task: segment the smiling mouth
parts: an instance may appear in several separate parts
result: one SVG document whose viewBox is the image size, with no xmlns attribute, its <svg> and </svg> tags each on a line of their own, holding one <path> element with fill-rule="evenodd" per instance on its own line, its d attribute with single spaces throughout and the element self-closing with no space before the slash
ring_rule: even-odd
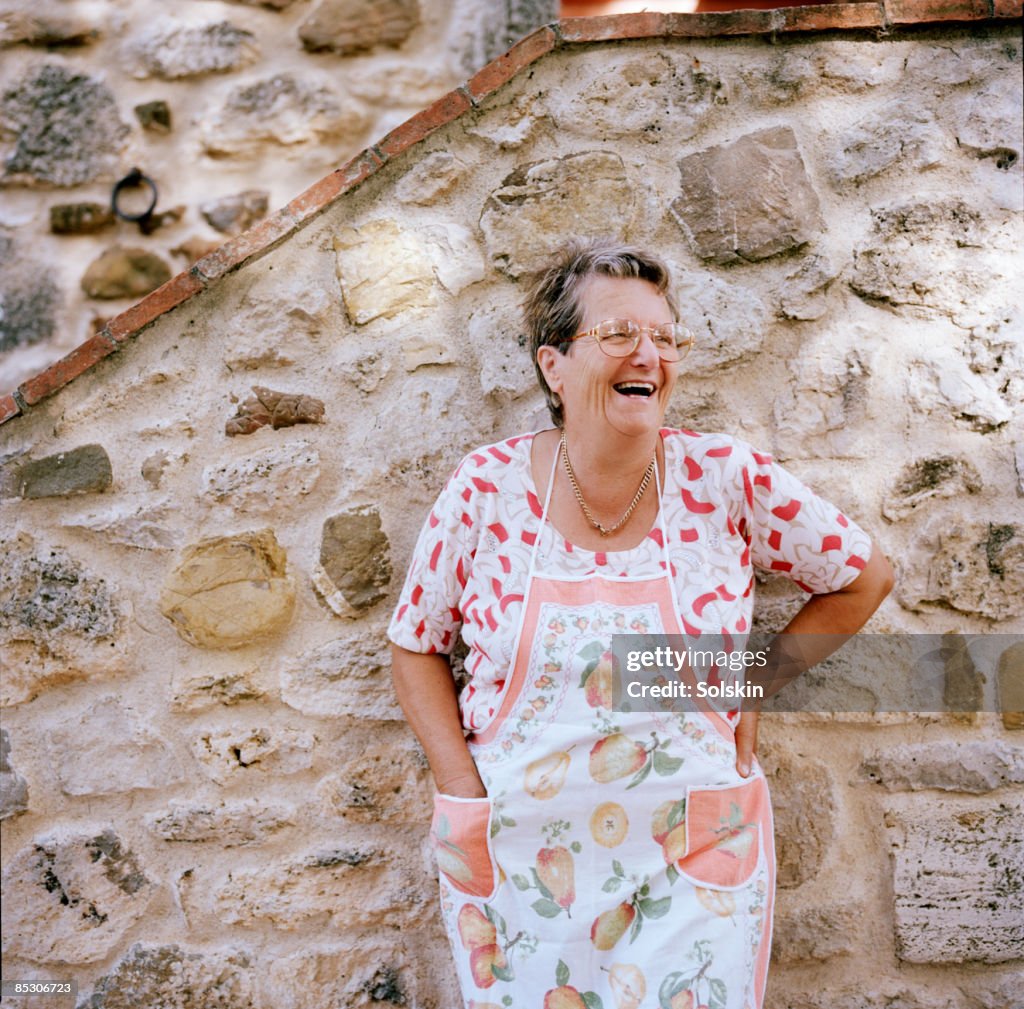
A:
<svg viewBox="0 0 1024 1009">
<path fill-rule="evenodd" d="M 617 384 L 613 387 L 618 394 L 630 397 L 636 397 L 645 399 L 651 397 L 655 391 L 653 384 L 645 382 L 623 382 Z"/>
</svg>

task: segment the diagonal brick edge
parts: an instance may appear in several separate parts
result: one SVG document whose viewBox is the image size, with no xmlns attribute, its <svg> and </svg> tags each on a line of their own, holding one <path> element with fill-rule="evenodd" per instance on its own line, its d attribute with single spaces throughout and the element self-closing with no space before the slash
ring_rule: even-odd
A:
<svg viewBox="0 0 1024 1009">
<path fill-rule="evenodd" d="M 269 218 L 226 243 L 110 321 L 103 330 L 12 392 L 0 397 L 0 425 L 24 413 L 31 406 L 60 389 L 143 332 L 157 320 L 226 275 L 264 256 L 359 186 L 391 160 L 467 112 L 508 83 L 523 70 L 552 51 L 579 45 L 655 37 L 699 38 L 801 32 L 880 30 L 935 24 L 1012 20 L 1021 17 L 1023 0 L 873 0 L 862 2 L 703 14 L 644 13 L 567 19 L 536 30 L 479 71 L 469 80 L 387 134 L 380 141 L 316 183 Z"/>
</svg>

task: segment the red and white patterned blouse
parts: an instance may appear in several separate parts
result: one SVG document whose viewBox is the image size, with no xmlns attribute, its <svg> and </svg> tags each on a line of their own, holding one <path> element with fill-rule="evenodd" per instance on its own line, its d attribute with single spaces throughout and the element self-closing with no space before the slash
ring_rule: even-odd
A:
<svg viewBox="0 0 1024 1009">
<path fill-rule="evenodd" d="M 829 593 L 844 587 L 861 572 L 871 553 L 868 534 L 766 455 L 727 435 L 663 429 L 665 457 L 664 520 L 681 623 L 686 633 L 742 634 L 750 629 L 755 567 L 784 574 L 809 593 Z M 511 662 L 529 568 L 543 512 L 530 469 L 532 433 L 476 450 L 463 459 L 433 507 L 417 543 L 407 579 L 388 630 L 388 637 L 399 646 L 418 653 L 451 653 L 460 629 L 469 651 L 465 666 L 471 678 L 459 697 L 464 726 L 474 730 L 490 721 Z M 537 569 L 575 577 L 600 571 L 605 577 L 652 576 L 665 571 L 662 525 L 659 521 L 640 545 L 625 551 L 595 552 L 571 544 L 546 522 L 538 548 Z"/>
</svg>

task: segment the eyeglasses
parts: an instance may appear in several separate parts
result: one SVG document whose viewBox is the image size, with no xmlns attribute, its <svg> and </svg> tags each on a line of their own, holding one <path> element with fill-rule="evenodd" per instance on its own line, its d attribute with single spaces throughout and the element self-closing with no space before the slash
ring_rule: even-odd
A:
<svg viewBox="0 0 1024 1009">
<path fill-rule="evenodd" d="M 614 358 L 626 358 L 638 348 L 642 333 L 648 333 L 662 360 L 668 362 L 677 362 L 683 359 L 696 343 L 691 331 L 681 323 L 667 323 L 649 327 L 642 327 L 632 320 L 610 319 L 572 337 L 570 342 L 593 335 L 603 353 Z"/>
</svg>

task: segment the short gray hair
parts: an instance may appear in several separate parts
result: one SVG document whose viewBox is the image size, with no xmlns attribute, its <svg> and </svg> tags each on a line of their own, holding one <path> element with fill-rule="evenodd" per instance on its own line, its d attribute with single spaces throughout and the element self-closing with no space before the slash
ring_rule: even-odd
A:
<svg viewBox="0 0 1024 1009">
<path fill-rule="evenodd" d="M 579 330 L 583 316 L 582 291 L 587 280 L 595 275 L 623 279 L 641 279 L 652 283 L 666 300 L 674 318 L 679 319 L 678 307 L 670 291 L 671 277 L 667 266 L 660 258 L 637 248 L 609 238 L 574 239 L 556 251 L 551 265 L 537 272 L 530 278 L 522 305 L 532 360 L 554 424 L 563 427 L 564 415 L 559 397 L 550 389 L 538 364 L 538 351 L 543 346 L 552 346 L 565 355 L 572 346 L 572 338 Z"/>
</svg>

